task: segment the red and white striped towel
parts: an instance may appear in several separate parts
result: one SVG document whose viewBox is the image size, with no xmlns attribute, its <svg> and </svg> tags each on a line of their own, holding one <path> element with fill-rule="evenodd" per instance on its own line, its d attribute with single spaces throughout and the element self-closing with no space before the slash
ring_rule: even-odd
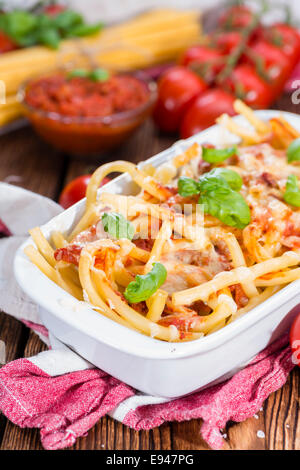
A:
<svg viewBox="0 0 300 470">
<path fill-rule="evenodd" d="M 220 449 L 224 443 L 221 431 L 229 420 L 242 421 L 258 412 L 266 398 L 285 383 L 288 375 L 293 367 L 292 356 L 287 337 L 282 337 L 263 351 L 245 368 L 227 381 L 188 396 L 173 400 L 168 400 L 143 394 L 96 368 L 50 336 L 39 320 L 38 309 L 20 290 L 13 279 L 12 262 L 15 250 L 24 238 L 28 227 L 43 223 L 59 212 L 60 208 L 51 201 L 10 185 L 0 183 L 0 196 L 1 202 L 0 215 L 3 237 L 0 241 L 0 309 L 18 318 L 28 326 L 34 329 L 47 344 L 51 344 L 51 349 L 31 358 L 15 360 L 0 369 L 0 410 L 13 422 L 22 427 L 40 427 L 42 444 L 47 449 L 61 449 L 72 445 L 78 437 L 84 435 L 103 416 L 108 413 L 116 419 L 137 430 L 150 429 L 168 421 L 182 421 L 202 417 L 201 435 L 213 449 Z M 4 226 L 8 226 L 13 235 L 11 237 Z M 24 212 L 29 217 L 24 219 Z M 14 206 L 13 218 L 11 211 Z"/>
</svg>

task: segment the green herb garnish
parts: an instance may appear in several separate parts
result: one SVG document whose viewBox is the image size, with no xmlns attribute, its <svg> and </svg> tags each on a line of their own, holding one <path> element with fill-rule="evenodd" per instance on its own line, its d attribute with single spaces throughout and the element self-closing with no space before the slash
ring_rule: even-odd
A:
<svg viewBox="0 0 300 470">
<path fill-rule="evenodd" d="M 94 81 L 98 81 L 102 82 L 107 81 L 110 77 L 109 71 L 105 69 L 101 68 L 97 68 L 95 69 L 94 69 L 90 72 L 88 77 L 92 80 Z"/>
<path fill-rule="evenodd" d="M 183 176 L 178 179 L 178 193 L 183 197 L 190 197 L 194 195 L 199 194 L 200 190 L 200 187 L 199 182 L 196 181 L 191 178 Z"/>
<path fill-rule="evenodd" d="M 300 189 L 298 183 L 297 177 L 294 175 L 289 175 L 287 181 L 285 191 L 283 197 L 285 201 L 286 202 L 296 207 L 300 207 Z"/>
<path fill-rule="evenodd" d="M 67 77 L 70 79 L 73 78 L 78 78 L 76 77 L 83 78 L 87 78 L 89 74 L 89 71 L 85 69 L 79 68 L 78 69 L 74 69 L 68 73 Z"/>
<path fill-rule="evenodd" d="M 72 10 L 64 10 L 58 14 L 53 17 L 53 22 L 57 28 L 66 33 L 70 33 L 72 30 L 80 25 L 85 24 L 82 15 Z"/>
<path fill-rule="evenodd" d="M 92 71 L 86 69 L 78 68 L 79 69 L 74 69 L 68 73 L 67 77 L 70 79 L 75 77 L 86 78 L 96 82 L 102 82 L 106 81 L 110 78 L 110 74 L 108 70 L 100 68 L 98 68 L 91 70 Z"/>
<path fill-rule="evenodd" d="M 232 170 L 224 168 L 216 168 L 201 177 L 198 182 L 188 177 L 181 177 L 178 181 L 178 191 L 181 196 L 186 197 L 190 197 L 194 195 L 201 194 L 198 203 L 204 205 L 204 212 L 209 214 L 221 220 L 224 224 L 242 229 L 250 223 L 251 217 L 249 206 L 241 194 L 237 192 L 242 186 L 242 179 L 239 174 Z"/>
<path fill-rule="evenodd" d="M 300 161 L 300 138 L 297 138 L 290 144 L 287 150 L 287 157 L 288 163 L 290 163 L 294 161 Z"/>
<path fill-rule="evenodd" d="M 101 29 L 102 29 L 103 25 L 102 23 L 99 23 L 95 24 L 84 24 L 78 25 L 73 28 L 68 32 L 66 32 L 66 37 L 80 37 L 92 35 L 96 33 Z"/>
<path fill-rule="evenodd" d="M 82 15 L 72 10 L 66 10 L 52 17 L 46 14 L 35 14 L 24 11 L 15 10 L 10 12 L 4 13 L 0 15 L 0 30 L 5 33 L 20 46 L 25 47 L 31 46 L 37 44 L 42 44 L 54 49 L 58 48 L 61 40 L 65 38 L 86 36 L 97 32 L 102 28 L 102 24 L 98 23 L 93 25 L 86 24 Z"/>
<path fill-rule="evenodd" d="M 126 238 L 132 241 L 135 231 L 135 229 L 132 223 L 127 220 L 124 216 L 118 213 L 114 212 L 104 213 L 102 216 L 102 222 L 104 230 L 114 239 L 119 239 Z"/>
<path fill-rule="evenodd" d="M 237 172 L 230 169 L 219 167 L 217 167 L 205 175 L 208 176 L 220 177 L 223 178 L 229 185 L 233 190 L 238 191 L 240 190 L 243 184 L 243 181 L 241 177 Z"/>
<path fill-rule="evenodd" d="M 204 212 L 209 214 L 217 218 L 226 225 L 242 229 L 250 223 L 251 219 L 251 215 L 249 207 L 242 195 L 232 189 L 225 179 L 219 177 L 211 176 L 207 177 L 203 176 L 200 180 L 200 197 L 198 203 L 204 205 Z"/>
<path fill-rule="evenodd" d="M 205 147 L 202 147 L 202 159 L 209 163 L 221 163 L 228 158 L 236 154 L 237 154 L 237 147 L 235 146 L 223 149 L 219 149 L 207 147 L 203 146 Z"/>
<path fill-rule="evenodd" d="M 127 301 L 131 303 L 137 303 L 146 300 L 154 294 L 160 287 L 165 281 L 167 276 L 167 271 L 163 264 L 159 263 L 153 263 L 153 267 L 151 271 L 147 274 L 143 275 L 137 275 L 134 281 L 130 282 L 125 291 L 124 295 Z"/>
<path fill-rule="evenodd" d="M 222 183 L 221 179 L 225 180 L 232 190 L 238 191 L 241 189 L 243 182 L 241 176 L 236 172 L 232 170 L 226 168 L 218 167 L 205 174 L 205 178 L 216 177 L 214 178 L 219 178 L 221 184 Z M 186 197 L 190 197 L 200 193 L 201 187 L 200 183 L 201 179 L 197 182 L 191 178 L 183 176 L 179 178 L 178 183 L 178 192 L 181 196 Z"/>
</svg>

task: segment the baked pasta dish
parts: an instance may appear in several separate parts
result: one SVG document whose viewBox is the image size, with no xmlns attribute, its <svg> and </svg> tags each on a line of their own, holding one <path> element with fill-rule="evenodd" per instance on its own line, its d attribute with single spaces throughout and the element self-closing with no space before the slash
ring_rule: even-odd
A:
<svg viewBox="0 0 300 470">
<path fill-rule="evenodd" d="M 227 115 L 220 116 L 218 123 L 240 138 L 238 145 L 216 146 L 213 141 L 202 144 L 194 143 L 183 152 L 156 168 L 148 164 L 141 169 L 129 162 L 119 161 L 104 164 L 94 172 L 87 189 L 84 213 L 70 233 L 52 232 L 49 241 L 38 227 L 29 231 L 36 246 L 28 245 L 25 249 L 27 256 L 45 275 L 80 301 L 87 303 L 100 314 L 122 325 L 159 340 L 180 342 L 198 339 L 224 327 L 271 296 L 284 286 L 300 277 L 300 189 L 298 179 L 300 175 L 300 133 L 281 117 L 262 122 L 242 101 L 236 101 L 234 109 L 248 120 L 250 126 L 242 126 Z M 139 189 L 136 195 L 121 195 L 97 190 L 101 182 L 108 174 L 117 173 L 128 173 Z"/>
</svg>

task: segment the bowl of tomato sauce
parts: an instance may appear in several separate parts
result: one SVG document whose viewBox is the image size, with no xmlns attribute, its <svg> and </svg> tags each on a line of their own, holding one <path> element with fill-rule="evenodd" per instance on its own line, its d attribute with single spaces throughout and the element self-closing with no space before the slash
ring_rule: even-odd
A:
<svg viewBox="0 0 300 470">
<path fill-rule="evenodd" d="M 98 155 L 121 144 L 126 139 L 138 128 L 151 113 L 157 97 L 155 82 L 147 80 L 142 74 L 135 73 L 110 74 L 105 71 L 97 69 L 91 72 L 80 70 L 69 72 L 57 72 L 31 80 L 22 86 L 19 95 L 27 116 L 37 133 L 46 141 L 58 149 L 73 155 L 86 156 Z"/>
</svg>

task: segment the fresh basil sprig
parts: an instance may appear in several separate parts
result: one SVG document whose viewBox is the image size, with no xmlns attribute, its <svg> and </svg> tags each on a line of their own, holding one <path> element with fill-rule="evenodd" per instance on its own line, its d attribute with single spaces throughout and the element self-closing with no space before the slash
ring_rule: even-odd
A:
<svg viewBox="0 0 300 470">
<path fill-rule="evenodd" d="M 102 216 L 102 222 L 105 233 L 106 232 L 114 239 L 119 239 L 126 238 L 130 240 L 133 238 L 135 231 L 133 224 L 126 219 L 123 215 L 115 212 L 108 213 L 104 213 Z"/>
<path fill-rule="evenodd" d="M 210 171 L 207 175 L 216 177 L 220 177 L 226 180 L 226 181 L 233 190 L 238 191 L 240 190 L 243 184 L 243 181 L 241 177 L 236 171 L 226 168 L 219 167 Z"/>
<path fill-rule="evenodd" d="M 87 78 L 96 82 L 102 82 L 107 81 L 110 77 L 109 71 L 105 69 L 101 68 L 96 68 L 92 70 L 82 69 L 84 68 L 77 68 L 79 69 L 74 69 L 68 73 L 67 78 L 69 79 L 77 77 L 83 78 Z"/>
<path fill-rule="evenodd" d="M 37 16 L 25 11 L 14 11 L 6 13 L 0 15 L 0 30 L 5 33 L 18 44 L 22 46 L 32 45 L 34 43 L 33 41 L 32 32 L 37 30 Z"/>
<path fill-rule="evenodd" d="M 232 170 L 224 168 L 216 168 L 211 171 L 201 176 L 198 182 L 188 177 L 181 177 L 178 181 L 178 193 L 184 197 L 189 197 L 197 194 L 201 194 L 198 203 L 204 205 L 204 212 L 209 214 L 221 220 L 224 224 L 242 229 L 250 223 L 251 216 L 249 207 L 242 195 L 237 192 L 241 187 L 243 182 L 239 174 Z"/>
<path fill-rule="evenodd" d="M 153 267 L 150 272 L 144 275 L 137 275 L 134 281 L 130 282 L 125 291 L 124 295 L 127 301 L 131 303 L 137 303 L 146 300 L 154 294 L 165 281 L 167 276 L 167 271 L 163 264 L 159 263 L 153 263 Z"/>
<path fill-rule="evenodd" d="M 53 16 L 42 13 L 38 14 L 17 10 L 4 13 L 0 15 L 0 29 L 19 45 L 23 47 L 27 47 L 37 44 L 43 44 L 54 49 L 57 49 L 62 39 L 73 37 L 79 37 L 93 34 L 101 29 L 103 25 L 99 23 L 95 24 L 86 24 L 82 15 L 72 10 L 65 10 Z"/>
<path fill-rule="evenodd" d="M 211 176 L 206 177 L 205 174 L 200 180 L 200 197 L 198 203 L 204 205 L 204 212 L 209 214 L 217 218 L 225 224 L 231 226 L 241 229 L 245 228 L 251 222 L 251 215 L 249 207 L 247 203 L 241 194 L 231 188 L 225 179 L 219 177 Z"/>
<path fill-rule="evenodd" d="M 183 176 L 178 179 L 178 193 L 183 197 L 190 197 L 192 196 L 200 193 L 200 187 L 199 182 L 196 181 L 191 178 Z"/>
<path fill-rule="evenodd" d="M 202 159 L 209 163 L 221 163 L 228 158 L 232 156 L 237 154 L 237 147 L 235 146 L 230 147 L 222 149 L 219 149 L 202 146 Z"/>
<path fill-rule="evenodd" d="M 300 161 L 300 138 L 297 138 L 290 144 L 287 150 L 287 157 L 288 163 L 290 163 L 294 161 Z"/>
<path fill-rule="evenodd" d="M 110 77 L 109 71 L 107 69 L 99 68 L 95 68 L 89 73 L 88 78 L 89 78 L 94 81 L 98 82 L 102 82 L 107 81 Z"/>
<path fill-rule="evenodd" d="M 90 72 L 86 69 L 81 68 L 77 68 L 70 71 L 67 76 L 68 79 L 75 78 L 87 78 L 89 73 Z"/>
<path fill-rule="evenodd" d="M 92 35 L 98 32 L 102 27 L 102 23 L 97 23 L 95 24 L 80 24 L 71 29 L 68 33 L 67 31 L 65 35 L 66 38 L 73 37 L 82 37 Z"/>
<path fill-rule="evenodd" d="M 289 175 L 287 181 L 285 191 L 283 197 L 285 201 L 286 202 L 296 207 L 300 207 L 300 189 L 298 183 L 297 177 L 294 175 Z"/>
<path fill-rule="evenodd" d="M 53 17 L 53 22 L 57 28 L 58 28 L 66 33 L 68 33 L 72 31 L 72 30 L 80 25 L 84 24 L 83 18 L 81 14 L 72 10 L 67 9 L 61 12 Z"/>
<path fill-rule="evenodd" d="M 221 185 L 223 179 L 227 182 L 231 189 L 238 191 L 241 189 L 243 182 L 241 176 L 236 172 L 232 170 L 225 168 L 216 168 L 205 174 L 203 177 L 208 178 L 214 177 L 219 179 Z M 181 196 L 186 197 L 190 197 L 197 194 L 200 194 L 201 188 L 201 177 L 198 182 L 191 178 L 183 176 L 178 179 L 178 192 Z"/>
</svg>

